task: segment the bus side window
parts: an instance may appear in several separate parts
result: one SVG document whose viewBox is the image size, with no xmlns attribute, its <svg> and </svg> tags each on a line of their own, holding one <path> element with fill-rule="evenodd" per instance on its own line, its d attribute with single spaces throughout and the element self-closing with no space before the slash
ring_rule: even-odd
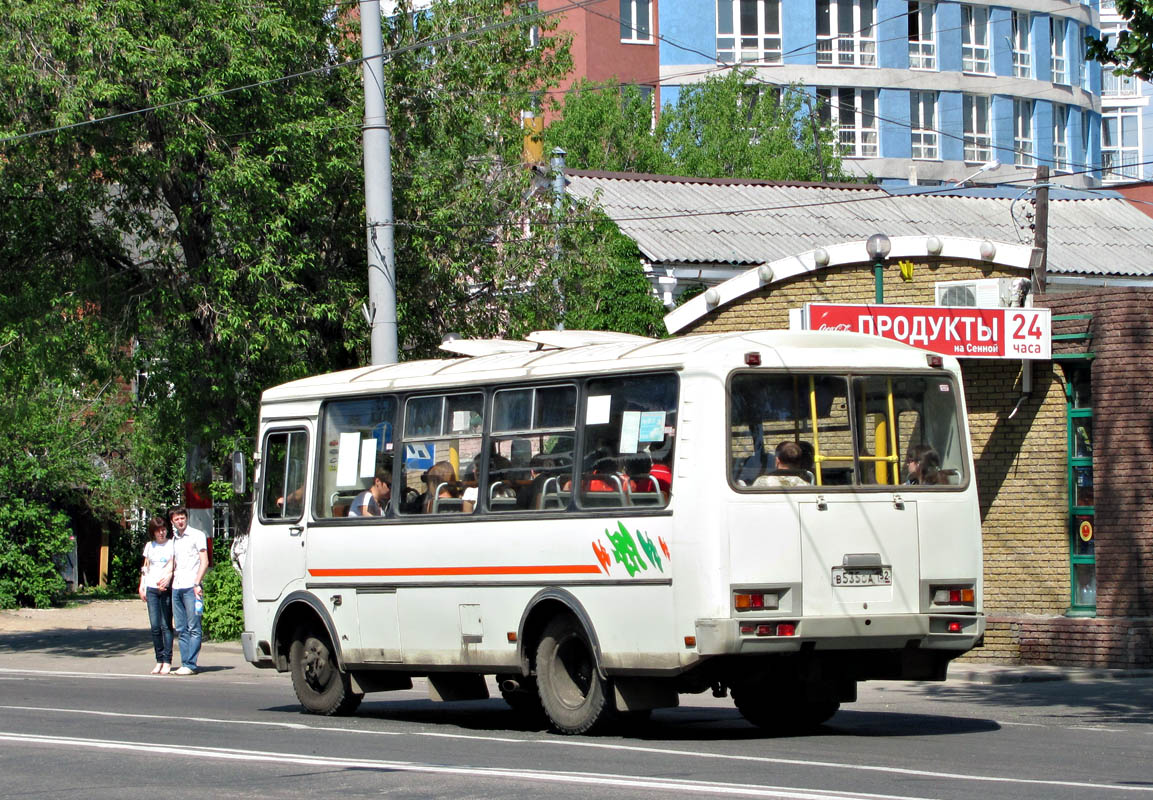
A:
<svg viewBox="0 0 1153 800">
<path fill-rule="evenodd" d="M 596 508 L 628 506 L 662 507 L 670 500 L 679 386 L 676 375 L 658 373 L 589 381 L 584 411 L 585 425 L 577 498 L 580 508 Z"/>
</svg>

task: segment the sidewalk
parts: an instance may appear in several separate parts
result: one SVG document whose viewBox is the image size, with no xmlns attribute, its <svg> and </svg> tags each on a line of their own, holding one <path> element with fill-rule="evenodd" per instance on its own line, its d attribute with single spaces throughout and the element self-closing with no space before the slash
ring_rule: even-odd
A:
<svg viewBox="0 0 1153 800">
<path fill-rule="evenodd" d="M 1 610 L 0 615 L 0 668 L 52 669 L 126 673 L 147 673 L 155 664 L 146 605 L 138 600 L 82 600 L 67 608 Z M 1054 681 L 1080 681 L 1153 677 L 1153 669 L 1113 670 L 1063 667 L 991 664 L 963 661 L 950 664 L 949 682 L 989 684 L 1009 684 Z M 239 642 L 204 642 L 198 663 L 205 674 L 223 672 L 259 678 L 277 677 L 276 671 L 255 668 L 245 662 Z"/>
<path fill-rule="evenodd" d="M 155 659 L 146 604 L 136 600 L 80 600 L 65 608 L 0 610 L 0 669 L 54 670 L 147 675 L 155 664 Z M 220 674 L 276 677 L 275 671 L 257 669 L 245 662 L 239 642 L 209 642 L 205 641 L 198 660 L 203 675 Z M 179 654 L 174 652 L 174 668 L 179 666 Z"/>
</svg>

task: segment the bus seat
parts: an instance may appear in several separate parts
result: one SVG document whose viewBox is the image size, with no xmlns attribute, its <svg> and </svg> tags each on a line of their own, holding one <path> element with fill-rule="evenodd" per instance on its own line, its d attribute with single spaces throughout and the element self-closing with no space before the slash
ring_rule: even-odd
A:
<svg viewBox="0 0 1153 800">
<path fill-rule="evenodd" d="M 628 495 L 630 504 L 634 506 L 664 506 L 665 499 L 655 478 L 648 474 L 634 476 L 633 481 L 637 489 L 631 490 Z"/>
<path fill-rule="evenodd" d="M 332 506 L 332 516 L 337 517 L 347 517 L 351 506 L 351 500 L 343 502 L 338 502 Z"/>
<path fill-rule="evenodd" d="M 594 472 L 583 475 L 581 483 L 582 491 L 580 499 L 582 505 L 588 507 L 615 507 L 627 505 L 626 488 L 621 476 L 616 473 Z"/>
</svg>

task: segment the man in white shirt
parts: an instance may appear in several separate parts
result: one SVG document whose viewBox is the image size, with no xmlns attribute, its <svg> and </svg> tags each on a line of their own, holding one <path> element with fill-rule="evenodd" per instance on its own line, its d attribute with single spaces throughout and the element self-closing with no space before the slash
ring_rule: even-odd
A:
<svg viewBox="0 0 1153 800">
<path fill-rule="evenodd" d="M 380 516 L 387 513 L 391 492 L 390 486 L 392 478 L 390 468 L 384 467 L 377 469 L 372 486 L 355 497 L 349 509 L 348 516 L 352 517 L 369 516 Z"/>
<path fill-rule="evenodd" d="M 197 529 L 189 528 L 187 512 L 184 507 L 175 507 L 168 514 L 175 534 L 173 540 L 175 567 L 173 577 L 173 617 L 175 630 L 178 637 L 182 666 L 171 674 L 184 676 L 196 674 L 197 662 L 202 640 L 201 616 L 203 611 L 203 592 L 201 581 L 208 568 L 207 542 L 205 534 Z"/>
</svg>

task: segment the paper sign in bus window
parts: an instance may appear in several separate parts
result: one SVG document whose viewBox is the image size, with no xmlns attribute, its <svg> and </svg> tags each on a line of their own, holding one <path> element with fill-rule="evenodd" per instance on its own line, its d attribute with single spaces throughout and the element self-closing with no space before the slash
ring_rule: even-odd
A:
<svg viewBox="0 0 1153 800">
<path fill-rule="evenodd" d="M 357 430 L 353 432 L 342 432 L 339 437 L 339 447 L 337 477 L 337 488 L 353 488 L 359 486 L 357 469 L 360 452 L 360 434 Z"/>
<path fill-rule="evenodd" d="M 645 411 L 640 413 L 638 441 L 643 442 L 661 442 L 664 438 L 666 411 Z"/>
<path fill-rule="evenodd" d="M 585 425 L 592 425 L 607 424 L 610 420 L 611 403 L 612 395 L 598 395 L 596 396 L 589 396 L 587 400 L 586 418 Z"/>
<path fill-rule="evenodd" d="M 373 438 L 361 440 L 360 447 L 360 465 L 359 476 L 362 478 L 369 478 L 374 477 L 377 446 L 377 440 Z"/>
<path fill-rule="evenodd" d="M 636 453 L 638 449 L 638 440 L 641 423 L 641 411 L 625 411 L 622 415 L 620 439 L 618 453 Z"/>
</svg>

